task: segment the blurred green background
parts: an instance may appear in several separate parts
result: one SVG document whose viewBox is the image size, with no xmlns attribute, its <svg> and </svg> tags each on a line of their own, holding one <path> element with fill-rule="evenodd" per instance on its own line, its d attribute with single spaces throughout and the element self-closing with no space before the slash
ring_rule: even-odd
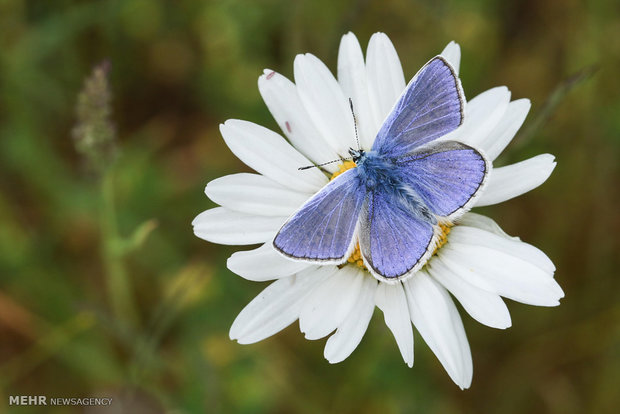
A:
<svg viewBox="0 0 620 414">
<path fill-rule="evenodd" d="M 620 3 L 613 1 L 372 1 L 201 0 L 41 1 L 0 0 L 0 412 L 83 412 L 77 407 L 8 407 L 8 395 L 45 395 L 49 397 L 113 396 L 113 406 L 87 412 L 333 413 L 613 413 L 620 404 L 619 212 L 620 196 Z M 504 204 L 483 209 L 507 231 L 544 250 L 557 266 L 556 278 L 567 293 L 559 308 L 541 308 L 509 303 L 514 325 L 505 332 L 484 327 L 462 313 L 475 362 L 472 389 L 460 392 L 418 335 L 414 369 L 407 368 L 378 310 L 359 348 L 343 363 L 332 366 L 322 358 L 324 341 L 305 341 L 296 324 L 259 344 L 244 346 L 228 340 L 228 329 L 237 314 L 266 284 L 248 282 L 226 270 L 225 260 L 237 248 L 212 245 L 193 236 L 190 223 L 194 216 L 213 205 L 203 194 L 204 184 L 218 176 L 248 170 L 226 149 L 217 126 L 228 118 L 243 118 L 278 130 L 258 92 L 256 80 L 266 66 L 292 78 L 293 59 L 296 53 L 313 52 L 335 72 L 339 38 L 351 29 L 365 48 L 372 32 L 385 31 L 394 42 L 408 78 L 452 39 L 462 47 L 461 77 L 469 99 L 492 86 L 507 85 L 515 98 L 529 97 L 534 105 L 521 133 L 499 160 L 499 166 L 548 151 L 557 157 L 558 166 L 548 182 L 535 191 Z M 94 66 L 108 59 L 116 138 L 115 161 L 101 173 L 76 148 L 73 136 L 78 95 Z M 570 77 L 595 64 L 596 74 L 571 83 Z"/>
</svg>

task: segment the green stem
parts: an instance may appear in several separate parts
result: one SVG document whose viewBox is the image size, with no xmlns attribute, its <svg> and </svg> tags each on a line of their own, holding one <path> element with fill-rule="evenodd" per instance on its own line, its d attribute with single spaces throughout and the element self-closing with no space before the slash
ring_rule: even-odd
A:
<svg viewBox="0 0 620 414">
<path fill-rule="evenodd" d="M 132 294 L 130 282 L 118 247 L 121 243 L 118 227 L 114 197 L 114 178 L 113 167 L 108 169 L 103 173 L 102 180 L 102 205 L 101 224 L 103 251 L 109 299 L 110 304 L 117 319 L 122 322 L 133 325 L 137 322 L 137 314 L 132 299 Z"/>
</svg>

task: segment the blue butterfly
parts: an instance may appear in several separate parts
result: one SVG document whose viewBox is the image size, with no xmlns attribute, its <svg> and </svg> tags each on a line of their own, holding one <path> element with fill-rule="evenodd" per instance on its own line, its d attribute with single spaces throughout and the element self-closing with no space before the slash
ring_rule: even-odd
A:
<svg viewBox="0 0 620 414">
<path fill-rule="evenodd" d="M 363 262 L 374 277 L 381 281 L 393 283 L 411 276 L 425 264 L 433 253 L 442 232 L 439 224 L 454 221 L 468 210 L 484 185 L 490 169 L 489 161 L 477 150 L 460 142 L 437 139 L 456 129 L 463 122 L 465 100 L 459 80 L 452 67 L 440 55 L 429 61 L 409 83 L 379 131 L 370 151 L 349 149 L 356 167 L 346 171 L 331 181 L 296 211 L 281 228 L 274 239 L 273 244 L 277 251 L 289 258 L 319 264 L 344 264 L 353 252 L 358 240 Z"/>
</svg>

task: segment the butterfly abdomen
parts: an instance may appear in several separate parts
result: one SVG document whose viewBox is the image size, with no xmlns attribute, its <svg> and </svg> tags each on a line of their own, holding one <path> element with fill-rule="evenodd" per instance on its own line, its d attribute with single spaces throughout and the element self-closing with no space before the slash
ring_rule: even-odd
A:
<svg viewBox="0 0 620 414">
<path fill-rule="evenodd" d="M 428 222 L 433 225 L 437 223 L 437 220 L 434 214 L 430 210 L 420 196 L 409 186 L 399 180 L 394 191 L 395 197 L 406 210 L 413 212 L 421 219 Z"/>
</svg>

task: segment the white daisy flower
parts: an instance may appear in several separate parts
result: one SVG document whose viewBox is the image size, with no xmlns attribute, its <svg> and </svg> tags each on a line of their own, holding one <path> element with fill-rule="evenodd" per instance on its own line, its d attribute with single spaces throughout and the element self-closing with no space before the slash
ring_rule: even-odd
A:
<svg viewBox="0 0 620 414">
<path fill-rule="evenodd" d="M 263 244 L 257 249 L 235 252 L 227 261 L 228 269 L 251 281 L 275 280 L 241 311 L 230 329 L 230 337 L 243 344 L 254 343 L 275 334 L 299 319 L 300 329 L 309 340 L 330 336 L 323 352 L 330 363 L 340 362 L 349 356 L 361 341 L 376 306 L 383 312 L 386 324 L 393 334 L 405 363 L 411 367 L 414 360 L 412 323 L 457 385 L 463 389 L 470 387 L 473 372 L 471 352 L 461 319 L 451 296 L 455 297 L 473 318 L 487 326 L 503 329 L 512 325 L 509 312 L 501 297 L 532 305 L 557 306 L 564 293 L 553 277 L 555 267 L 549 258 L 537 248 L 507 235 L 492 219 L 468 212 L 451 228 L 445 228 L 444 238 L 434 255 L 421 270 L 405 281 L 394 284 L 378 282 L 364 267 L 358 257 L 352 257 L 345 266 L 322 266 L 287 259 L 275 251 L 271 241 L 289 216 L 346 166 L 335 164 L 312 169 L 301 172 L 297 168 L 349 156 L 347 151 L 355 142 L 354 120 L 347 99 L 354 101 L 361 149 L 370 149 L 378 130 L 406 85 L 398 55 L 388 37 L 378 32 L 370 38 L 365 60 L 355 34 L 349 33 L 342 37 L 339 51 L 337 80 L 319 59 L 310 54 L 298 55 L 294 63 L 295 84 L 274 71 L 266 70 L 257 83 L 262 97 L 286 137 L 256 124 L 240 120 L 228 120 L 220 128 L 224 140 L 233 153 L 259 174 L 242 173 L 225 176 L 209 182 L 205 191 L 208 197 L 221 206 L 199 214 L 193 222 L 195 235 L 211 242 L 232 245 Z M 510 91 L 505 87 L 497 87 L 480 94 L 466 104 L 464 123 L 448 137 L 482 150 L 492 162 L 509 143 L 522 124 L 530 108 L 528 99 L 510 100 Z M 476 207 L 500 203 L 536 188 L 548 178 L 555 166 L 554 157 L 548 153 L 508 166 L 492 168 L 484 193 L 476 200 Z M 441 54 L 459 73 L 460 54 L 459 45 L 451 41 Z"/>
</svg>

